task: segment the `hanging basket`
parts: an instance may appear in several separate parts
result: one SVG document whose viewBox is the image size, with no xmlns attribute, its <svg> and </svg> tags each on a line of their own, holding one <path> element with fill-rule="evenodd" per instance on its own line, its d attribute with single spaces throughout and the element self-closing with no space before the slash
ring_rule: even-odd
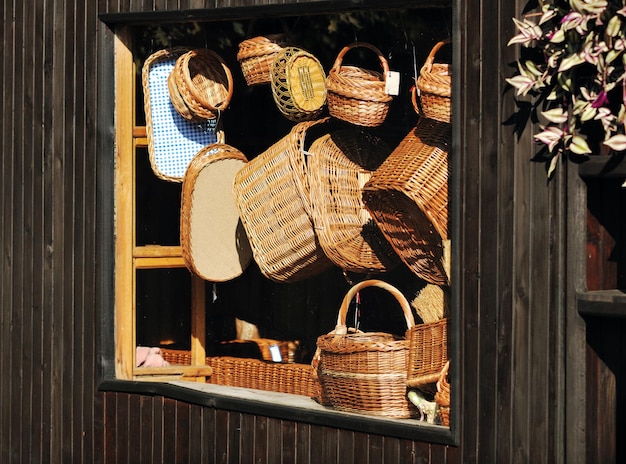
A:
<svg viewBox="0 0 626 464">
<path fill-rule="evenodd" d="M 340 308 L 335 331 L 329 334 L 318 337 L 317 344 L 319 355 L 317 370 L 323 396 L 329 400 L 333 408 L 344 411 L 385 417 L 402 418 L 417 416 L 417 411 L 406 397 L 407 391 L 406 379 L 409 346 L 407 340 L 384 333 L 373 332 L 367 333 L 358 332 L 349 333 L 345 323 L 350 302 L 361 289 L 374 286 L 386 290 L 394 296 L 402 308 L 408 328 L 414 326 L 414 319 L 408 303 L 400 291 L 389 284 L 378 280 L 366 280 L 352 287 L 345 296 Z"/>
<path fill-rule="evenodd" d="M 296 47 L 286 47 L 275 56 L 270 72 L 272 95 L 279 111 L 290 120 L 297 122 L 314 119 L 321 113 L 326 103 L 326 88 L 325 81 L 326 77 L 322 66 L 318 59 L 308 52 Z"/>
<path fill-rule="evenodd" d="M 374 127 L 381 125 L 386 119 L 392 97 L 386 93 L 386 74 L 389 70 L 388 62 L 377 48 L 369 43 L 359 42 L 344 47 L 339 53 L 333 66 L 329 72 L 326 81 L 329 115 L 356 125 Z M 346 53 L 356 48 L 366 48 L 376 53 L 380 61 L 383 73 L 354 66 L 346 66 L 342 64 Z"/>
<path fill-rule="evenodd" d="M 438 285 L 447 285 L 449 281 L 444 264 L 444 252 L 442 240 L 448 240 L 448 157 L 451 134 L 451 128 L 449 124 L 422 118 L 370 178 L 363 188 L 363 200 L 366 207 L 389 242 L 403 261 L 414 273 L 430 283 Z"/>
<path fill-rule="evenodd" d="M 206 49 L 194 49 L 180 56 L 177 60 L 173 72 L 178 94 L 194 117 L 202 119 L 216 119 L 219 112 L 225 110 L 230 103 L 233 91 L 233 81 L 231 71 L 222 58 L 212 50 Z M 178 98 L 175 92 L 170 92 L 170 97 L 174 100 Z"/>
<path fill-rule="evenodd" d="M 410 349 L 409 354 L 407 386 L 417 388 L 427 393 L 432 394 L 436 392 L 436 383 L 439 378 L 440 372 L 448 360 L 447 349 L 447 335 L 448 319 L 444 319 L 432 323 L 416 324 L 407 331 L 407 337 Z"/>
<path fill-rule="evenodd" d="M 142 81 L 149 159 L 152 170 L 159 179 L 171 182 L 182 182 L 186 170 L 193 157 L 206 145 L 224 141 L 224 135 L 217 120 L 213 119 L 200 122 L 195 122 L 184 118 L 173 108 L 168 89 L 168 79 L 179 57 L 189 50 L 181 47 L 159 50 L 148 57 L 142 66 Z"/>
<path fill-rule="evenodd" d="M 316 121 L 307 121 L 296 124 L 288 134 L 264 152 L 253 159 L 236 174 L 233 187 L 236 204 L 251 245 L 254 258 L 262 273 L 270 279 L 279 282 L 303 280 L 332 267 L 332 263 L 325 255 L 317 239 L 310 214 L 309 184 L 307 179 L 304 146 L 308 131 L 327 120 L 323 119 Z"/>
<path fill-rule="evenodd" d="M 246 82 L 248 86 L 253 86 L 271 83 L 271 69 L 275 56 L 284 48 L 292 44 L 294 38 L 286 33 L 281 33 L 257 36 L 245 40 L 240 43 L 238 49 L 237 58 Z"/>
<path fill-rule="evenodd" d="M 433 48 L 421 70 L 414 89 L 413 100 L 416 111 L 420 114 L 428 118 L 447 123 L 450 123 L 451 117 L 451 73 L 448 64 L 434 63 L 435 55 L 442 47 L 450 42 L 449 38 L 448 40 L 438 42 Z"/>
<path fill-rule="evenodd" d="M 181 197 L 180 236 L 182 253 L 187 269 L 205 280 L 213 282 L 222 282 L 230 280 L 242 274 L 252 259 L 252 254 L 248 240 L 240 220 L 232 194 L 232 184 L 234 176 L 247 162 L 246 157 L 238 150 L 226 144 L 212 144 L 204 148 L 193 158 L 184 177 Z"/>
<path fill-rule="evenodd" d="M 356 129 L 344 129 L 327 134 L 317 139 L 308 150 L 311 155 L 308 159 L 309 175 L 313 221 L 320 244 L 328 258 L 336 265 L 345 270 L 364 274 L 385 272 L 394 268 L 399 262 L 397 255 L 368 213 L 363 204 L 361 192 L 363 186 L 370 176 L 389 154 L 390 149 L 381 139 Z"/>
</svg>

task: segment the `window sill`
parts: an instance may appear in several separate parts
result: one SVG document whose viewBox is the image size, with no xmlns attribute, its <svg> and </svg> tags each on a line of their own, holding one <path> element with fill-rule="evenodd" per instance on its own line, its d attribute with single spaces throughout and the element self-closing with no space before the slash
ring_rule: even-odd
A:
<svg viewBox="0 0 626 464">
<path fill-rule="evenodd" d="M 264 416 L 356 431 L 447 445 L 455 445 L 457 442 L 451 429 L 436 425 L 432 425 L 413 419 L 391 419 L 336 411 L 322 406 L 312 399 L 303 396 L 263 391 L 252 389 L 182 381 L 159 382 L 129 381 L 112 379 L 103 381 L 99 386 L 99 391 L 107 391 L 149 395 L 158 395 L 202 406 Z"/>
<path fill-rule="evenodd" d="M 579 314 L 587 316 L 610 317 L 617 317 L 621 318 L 626 317 L 626 293 L 620 290 L 603 290 L 599 291 L 579 292 L 576 296 Z"/>
</svg>

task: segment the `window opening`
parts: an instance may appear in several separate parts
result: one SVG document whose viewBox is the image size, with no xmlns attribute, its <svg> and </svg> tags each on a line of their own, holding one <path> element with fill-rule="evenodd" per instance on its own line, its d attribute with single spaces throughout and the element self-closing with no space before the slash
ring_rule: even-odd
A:
<svg viewBox="0 0 626 464">
<path fill-rule="evenodd" d="M 224 60 L 232 73 L 234 91 L 229 107 L 218 115 L 225 142 L 239 149 L 250 161 L 284 137 L 296 124 L 280 113 L 269 86 L 248 86 L 236 57 L 238 44 L 250 35 L 276 31 L 276 25 L 298 34 L 298 46 L 315 54 L 327 74 L 342 47 L 350 43 L 372 43 L 384 51 L 384 57 L 400 75 L 398 95 L 393 98 L 385 123 L 377 127 L 360 128 L 363 138 L 372 136 L 394 149 L 419 120 L 411 96 L 415 74 L 436 43 L 449 37 L 451 12 L 445 9 L 423 10 L 409 9 L 303 16 L 258 21 L 240 20 L 127 27 L 119 30 L 116 54 L 118 159 L 116 175 L 116 329 L 117 377 L 131 379 L 188 379 L 211 383 L 222 371 L 216 360 L 223 358 L 263 360 L 263 367 L 280 363 L 290 373 L 281 383 L 294 382 L 303 371 L 306 377 L 317 348 L 317 338 L 335 328 L 340 302 L 354 283 L 374 277 L 390 283 L 412 303 L 429 284 L 401 262 L 382 274 L 346 272 L 336 265 L 305 280 L 283 283 L 266 278 L 253 259 L 242 275 L 225 282 L 208 282 L 188 272 L 180 245 L 181 182 L 169 182 L 154 175 L 150 166 L 141 68 L 146 59 L 156 51 L 180 46 L 215 50 Z M 363 331 L 404 335 L 408 325 L 395 296 L 373 289 L 362 289 L 348 309 L 347 322 Z M 137 352 L 137 347 L 159 349 L 168 366 L 137 366 L 147 352 Z M 346 63 L 358 62 L 365 69 L 379 69 L 380 59 L 366 50 L 355 54 Z M 436 390 L 419 391 L 421 408 L 426 412 Z M 309 386 L 300 391 L 293 385 L 273 386 L 274 390 L 310 395 Z M 351 125 L 331 118 L 333 130 L 343 129 Z M 448 289 L 432 293 L 446 305 Z M 450 63 L 449 50 L 442 50 L 439 60 Z M 367 182 L 369 174 L 360 181 Z"/>
</svg>

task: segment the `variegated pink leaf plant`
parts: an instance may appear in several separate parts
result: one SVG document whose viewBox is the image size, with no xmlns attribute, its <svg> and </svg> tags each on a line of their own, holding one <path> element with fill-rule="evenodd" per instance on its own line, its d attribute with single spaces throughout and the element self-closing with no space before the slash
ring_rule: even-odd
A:
<svg viewBox="0 0 626 464">
<path fill-rule="evenodd" d="M 517 99 L 530 99 L 539 128 L 534 137 L 548 159 L 548 176 L 552 174 L 562 154 L 585 155 L 594 154 L 601 144 L 616 152 L 626 151 L 626 89 L 624 85 L 626 57 L 626 0 L 531 0 L 530 7 L 521 19 L 513 18 L 518 33 L 507 44 L 521 46 L 514 74 L 505 80 L 514 88 Z"/>
</svg>

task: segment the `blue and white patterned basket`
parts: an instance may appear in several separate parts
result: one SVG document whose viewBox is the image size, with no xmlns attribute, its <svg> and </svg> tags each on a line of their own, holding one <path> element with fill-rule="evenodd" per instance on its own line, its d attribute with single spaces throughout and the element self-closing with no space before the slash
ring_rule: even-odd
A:
<svg viewBox="0 0 626 464">
<path fill-rule="evenodd" d="M 150 164 L 155 175 L 164 180 L 174 182 L 182 182 L 186 170 L 193 157 L 204 147 L 213 143 L 224 142 L 223 134 L 219 129 L 219 119 L 208 120 L 204 122 L 194 122 L 186 120 L 176 111 L 170 99 L 167 80 L 176 63 L 176 59 L 188 49 L 182 47 L 158 51 L 149 56 L 144 63 L 142 71 L 142 81 L 144 93 L 144 104 L 146 116 L 146 126 Z"/>
</svg>

